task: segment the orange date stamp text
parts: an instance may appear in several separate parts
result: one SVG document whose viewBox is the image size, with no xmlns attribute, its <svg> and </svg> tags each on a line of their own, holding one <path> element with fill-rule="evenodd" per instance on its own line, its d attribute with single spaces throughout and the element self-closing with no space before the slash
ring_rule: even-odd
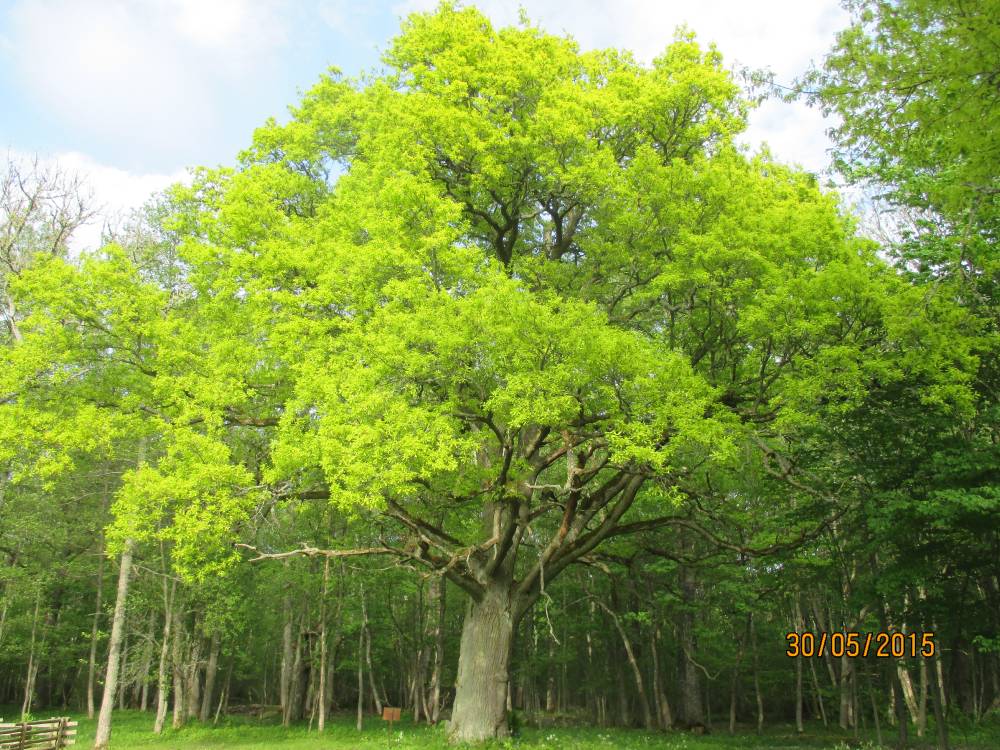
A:
<svg viewBox="0 0 1000 750">
<path fill-rule="evenodd" d="M 792 658 L 803 657 L 807 658 L 829 656 L 839 658 L 846 656 L 850 658 L 874 656 L 878 658 L 933 657 L 937 651 L 933 632 L 917 633 L 887 632 L 804 632 L 787 632 L 785 638 L 788 644 L 785 654 Z"/>
</svg>

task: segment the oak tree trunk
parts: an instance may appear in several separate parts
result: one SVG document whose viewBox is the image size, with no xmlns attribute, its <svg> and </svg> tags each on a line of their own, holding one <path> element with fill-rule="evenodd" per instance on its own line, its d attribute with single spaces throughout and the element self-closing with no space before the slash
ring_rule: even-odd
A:
<svg viewBox="0 0 1000 750">
<path fill-rule="evenodd" d="M 514 610 L 508 584 L 497 582 L 487 586 L 479 600 L 469 600 L 461 637 L 455 701 L 448 734 L 451 742 L 477 742 L 509 736 L 506 707 L 509 670 L 514 623 Z"/>
</svg>

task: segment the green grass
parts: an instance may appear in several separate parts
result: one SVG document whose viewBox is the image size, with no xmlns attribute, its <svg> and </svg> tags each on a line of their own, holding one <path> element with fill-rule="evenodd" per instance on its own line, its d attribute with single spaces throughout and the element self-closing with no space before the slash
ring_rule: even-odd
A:
<svg viewBox="0 0 1000 750">
<path fill-rule="evenodd" d="M 219 750 L 223 748 L 246 750 L 381 750 L 396 748 L 403 750 L 443 750 L 447 747 L 443 725 L 434 728 L 402 721 L 392 731 L 377 717 L 369 717 L 362 732 L 356 732 L 353 716 L 335 716 L 322 736 L 303 724 L 286 729 L 273 722 L 234 717 L 221 721 L 219 726 L 189 724 L 179 731 L 167 730 L 159 737 L 152 733 L 152 714 L 125 710 L 114 715 L 111 750 L 130 750 L 144 748 L 171 750 Z M 625 750 L 737 750 L 747 749 L 794 750 L 873 748 L 875 743 L 863 739 L 859 742 L 838 730 L 825 730 L 820 726 L 810 726 L 802 737 L 796 734 L 793 726 L 779 725 L 767 729 L 761 736 L 748 731 L 731 736 L 725 731 L 702 736 L 679 732 L 649 733 L 636 730 L 587 728 L 524 729 L 519 737 L 492 746 L 514 750 L 600 750 L 614 748 Z M 952 747 L 985 750 L 1000 748 L 1000 722 L 952 729 Z M 84 750 L 92 745 L 95 723 L 78 714 L 70 714 L 80 723 L 77 747 Z M 934 748 L 932 738 L 926 739 L 913 747 Z M 37 717 L 47 717 L 53 712 L 41 711 Z M 887 734 L 885 739 L 890 743 L 896 736 Z"/>
</svg>

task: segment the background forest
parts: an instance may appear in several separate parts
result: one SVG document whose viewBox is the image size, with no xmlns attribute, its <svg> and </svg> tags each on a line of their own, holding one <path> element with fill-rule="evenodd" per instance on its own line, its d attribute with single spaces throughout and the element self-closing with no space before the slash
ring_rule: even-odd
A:
<svg viewBox="0 0 1000 750">
<path fill-rule="evenodd" d="M 852 21 L 823 62 L 788 89 L 763 74 L 729 71 L 720 52 L 682 29 L 650 66 L 619 50 L 585 51 L 528 23 L 497 29 L 478 10 L 451 5 L 408 17 L 376 72 L 354 79 L 331 69 L 293 108 L 288 122 L 267 121 L 232 166 L 199 169 L 127 220 L 108 227 L 102 247 L 70 254 L 67 241 L 95 212 L 79 179 L 56 168 L 9 159 L 0 184 L 0 707 L 6 720 L 68 712 L 96 719 L 94 747 L 107 747 L 119 719 L 170 738 L 186 724 L 302 726 L 329 734 L 331 722 L 372 725 L 384 706 L 402 706 L 407 725 L 441 725 L 430 742 L 500 740 L 534 727 L 589 727 L 766 736 L 782 726 L 805 742 L 1000 746 L 1000 409 L 998 403 L 1000 163 L 1000 5 L 994 0 L 853 0 Z M 863 197 L 858 217 L 812 174 L 736 145 L 750 109 L 768 97 L 802 98 L 836 116 L 834 160 L 844 185 Z M 933 655 L 788 657 L 787 632 L 932 634 Z"/>
</svg>

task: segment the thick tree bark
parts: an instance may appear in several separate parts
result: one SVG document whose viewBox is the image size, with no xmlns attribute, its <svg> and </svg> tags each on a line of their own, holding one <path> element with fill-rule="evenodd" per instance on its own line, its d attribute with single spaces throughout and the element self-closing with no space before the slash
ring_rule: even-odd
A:
<svg viewBox="0 0 1000 750">
<path fill-rule="evenodd" d="M 506 707 L 510 658 L 515 620 L 514 608 L 508 583 L 494 582 L 485 587 L 481 597 L 468 603 L 461 640 L 454 708 L 448 732 L 451 742 L 478 742 L 509 736 Z"/>
<path fill-rule="evenodd" d="M 94 750 L 104 750 L 108 747 L 111 731 L 111 717 L 118 684 L 121 655 L 120 651 L 124 636 L 125 618 L 125 610 L 130 581 L 134 543 L 131 539 L 126 541 L 121 558 L 116 599 L 109 645 L 106 673 L 100 711 L 95 735 Z"/>
</svg>

